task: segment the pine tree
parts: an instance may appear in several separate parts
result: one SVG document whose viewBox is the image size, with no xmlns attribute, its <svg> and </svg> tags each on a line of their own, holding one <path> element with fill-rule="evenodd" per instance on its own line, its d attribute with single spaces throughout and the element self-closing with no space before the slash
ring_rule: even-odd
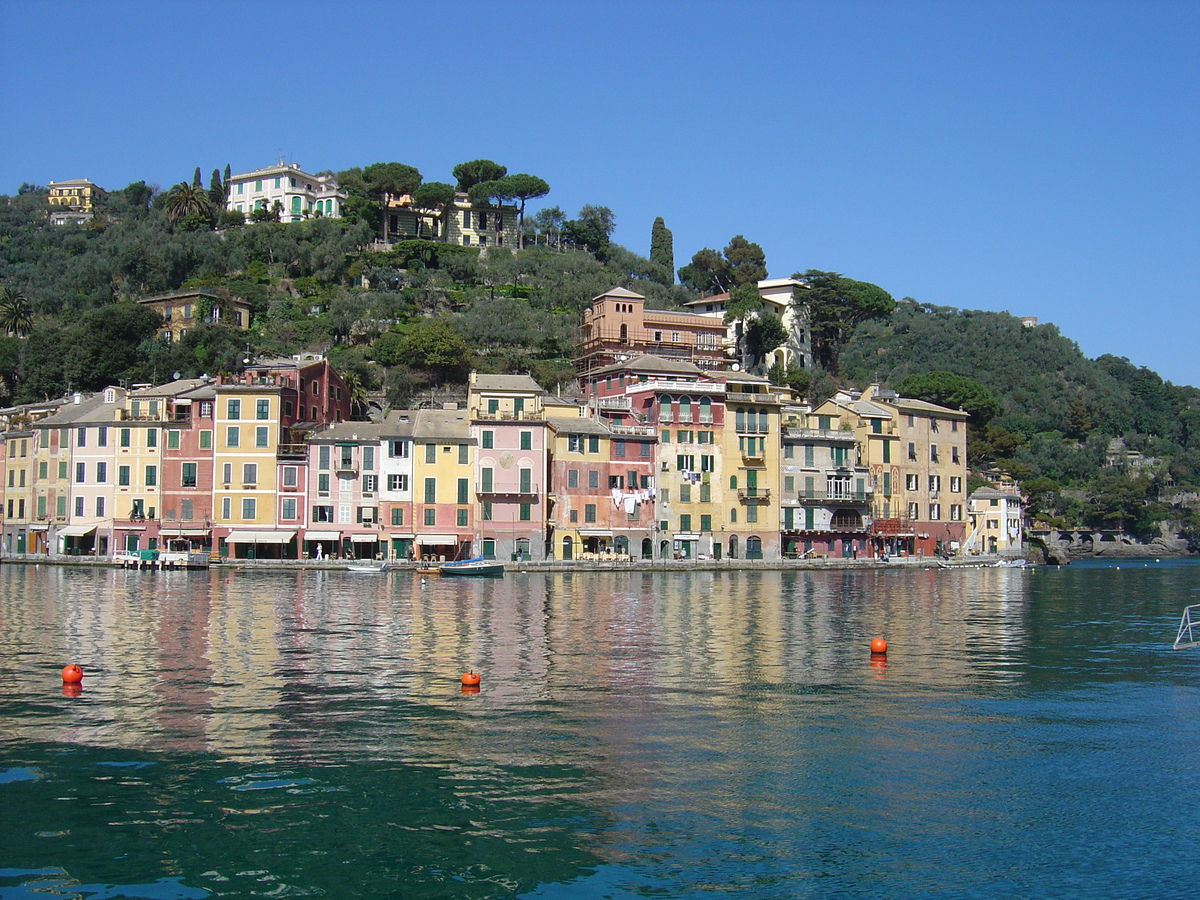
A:
<svg viewBox="0 0 1200 900">
<path fill-rule="evenodd" d="M 652 228 L 650 247 L 650 261 L 663 268 L 664 272 L 663 283 L 670 287 L 674 282 L 674 272 L 673 237 L 672 233 L 665 225 L 664 219 L 660 216 L 655 219 Z"/>
</svg>

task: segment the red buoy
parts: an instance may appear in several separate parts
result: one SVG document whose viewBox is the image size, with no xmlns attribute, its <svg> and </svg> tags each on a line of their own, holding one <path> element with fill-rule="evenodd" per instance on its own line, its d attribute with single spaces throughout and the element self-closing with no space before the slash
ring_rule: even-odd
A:
<svg viewBox="0 0 1200 900">
<path fill-rule="evenodd" d="M 72 684 L 78 684 L 82 682 L 83 676 L 83 670 L 77 665 L 73 664 L 69 664 L 62 669 L 61 675 L 63 683 Z"/>
<path fill-rule="evenodd" d="M 886 654 L 888 648 L 887 641 L 882 638 L 876 638 L 871 641 L 870 648 L 872 654 Z"/>
<path fill-rule="evenodd" d="M 474 672 L 466 672 L 461 675 L 461 684 L 465 686 L 478 686 L 480 683 L 480 675 Z"/>
</svg>

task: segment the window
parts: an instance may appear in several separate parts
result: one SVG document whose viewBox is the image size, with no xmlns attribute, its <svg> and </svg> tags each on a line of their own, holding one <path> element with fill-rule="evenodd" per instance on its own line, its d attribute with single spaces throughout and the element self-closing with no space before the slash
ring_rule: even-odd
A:
<svg viewBox="0 0 1200 900">
<path fill-rule="evenodd" d="M 318 449 L 318 468 L 322 470 L 327 470 L 331 468 L 331 449 L 329 445 L 320 445 Z"/>
<path fill-rule="evenodd" d="M 930 444 L 930 462 L 939 462 L 939 458 L 938 449 L 936 444 Z"/>
<path fill-rule="evenodd" d="M 436 508 L 426 508 L 423 512 L 423 517 L 424 525 L 428 526 L 432 526 L 436 525 Z"/>
<path fill-rule="evenodd" d="M 108 430 L 106 426 L 100 426 L 97 430 L 97 447 L 107 447 L 107 432 Z"/>
<path fill-rule="evenodd" d="M 485 449 L 493 449 L 494 445 L 494 432 L 490 430 L 485 430 L 481 432 L 482 446 Z"/>
<path fill-rule="evenodd" d="M 158 433 L 157 429 L 152 428 L 147 431 L 147 447 L 156 447 L 158 443 L 157 439 Z"/>
<path fill-rule="evenodd" d="M 917 461 L 917 456 L 914 442 L 908 442 L 908 459 L 912 461 Z"/>
<path fill-rule="evenodd" d="M 951 451 L 951 461 L 956 464 L 960 462 L 959 452 L 959 448 L 956 446 L 952 446 Z"/>
<path fill-rule="evenodd" d="M 481 504 L 481 517 L 483 521 L 492 521 L 492 504 L 489 502 L 485 502 Z"/>
<path fill-rule="evenodd" d="M 180 432 L 177 430 L 169 430 L 167 433 L 167 449 L 172 450 L 178 449 L 180 445 Z"/>
<path fill-rule="evenodd" d="M 599 477 L 598 472 L 594 470 L 590 470 L 588 473 L 588 489 L 593 490 L 597 490 L 599 486 Z"/>
<path fill-rule="evenodd" d="M 126 465 L 118 466 L 118 486 L 130 486 L 130 467 Z"/>
<path fill-rule="evenodd" d="M 524 450 L 528 450 L 532 449 L 532 431 L 520 431 L 520 449 Z"/>
<path fill-rule="evenodd" d="M 758 512 L 759 508 L 758 505 L 753 504 L 746 507 L 746 520 L 747 524 L 756 524 L 758 521 Z"/>
<path fill-rule="evenodd" d="M 77 447 L 86 447 L 86 432 L 88 430 L 84 427 L 77 428 Z"/>
<path fill-rule="evenodd" d="M 257 463 L 245 463 L 243 466 L 243 476 L 242 481 L 243 485 L 257 485 Z"/>
<path fill-rule="evenodd" d="M 929 521 L 938 521 L 940 518 L 940 504 L 936 503 L 931 503 L 929 506 Z"/>
<path fill-rule="evenodd" d="M 128 428 L 121 428 L 119 435 L 119 446 L 123 448 L 127 448 L 131 446 L 131 430 Z"/>
<path fill-rule="evenodd" d="M 519 521 L 531 521 L 531 504 L 527 503 L 519 504 Z"/>
<path fill-rule="evenodd" d="M 404 474 L 392 474 L 388 476 L 388 490 L 402 492 L 408 490 L 408 476 Z"/>
<path fill-rule="evenodd" d="M 624 458 L 626 455 L 625 441 L 621 440 L 613 440 L 614 456 L 617 458 Z"/>
<path fill-rule="evenodd" d="M 436 478 L 430 477 L 424 478 L 424 503 L 436 503 Z"/>
<path fill-rule="evenodd" d="M 532 486 L 531 482 L 532 470 L 528 468 L 521 468 L 519 471 L 519 493 L 526 494 L 532 493 Z"/>
<path fill-rule="evenodd" d="M 269 446 L 269 441 L 268 426 L 256 426 L 255 431 L 255 446 L 258 448 L 265 448 Z"/>
<path fill-rule="evenodd" d="M 953 521 L 962 521 L 962 505 L 958 504 L 950 504 L 950 519 Z"/>
<path fill-rule="evenodd" d="M 469 480 L 466 478 L 459 478 L 457 481 L 457 495 L 456 502 L 460 504 L 465 504 L 469 502 Z"/>
<path fill-rule="evenodd" d="M 580 453 L 584 451 L 583 435 L 569 435 L 567 439 L 567 452 Z"/>
<path fill-rule="evenodd" d="M 567 484 L 568 488 L 578 488 L 579 484 L 579 473 L 577 469 L 570 469 L 567 473 Z"/>
<path fill-rule="evenodd" d="M 81 462 L 76 464 L 75 483 L 85 483 L 85 476 L 86 464 Z"/>
<path fill-rule="evenodd" d="M 495 415 L 498 411 L 499 400 L 494 398 L 492 399 L 488 399 L 487 404 L 487 411 L 489 415 Z"/>
<path fill-rule="evenodd" d="M 333 523 L 333 507 L 329 505 L 314 505 L 312 508 L 312 521 L 315 523 Z"/>
<path fill-rule="evenodd" d="M 690 532 L 691 530 L 692 518 L 690 514 L 682 514 L 680 517 L 679 531 L 684 532 Z"/>
<path fill-rule="evenodd" d="M 297 472 L 297 468 L 293 466 L 286 466 L 282 468 L 282 485 L 285 487 L 296 487 L 298 483 Z"/>
<path fill-rule="evenodd" d="M 932 493 L 940 490 L 940 475 L 930 475 L 928 478 L 929 489 Z"/>
<path fill-rule="evenodd" d="M 882 443 L 882 461 L 885 463 L 891 463 L 891 453 L 890 449 L 891 445 L 891 441 L 885 440 Z"/>
<path fill-rule="evenodd" d="M 229 485 L 232 481 L 232 475 L 233 463 L 224 463 L 222 467 L 222 483 L 225 485 Z"/>
<path fill-rule="evenodd" d="M 240 419 L 240 399 L 227 399 L 227 414 L 226 418 L 232 420 L 236 420 Z"/>
<path fill-rule="evenodd" d="M 425 463 L 430 464 L 436 464 L 436 445 L 432 443 L 427 443 L 425 446 Z"/>
<path fill-rule="evenodd" d="M 293 497 L 287 497 L 282 500 L 281 509 L 281 518 L 284 520 L 295 520 L 297 517 L 297 499 Z"/>
<path fill-rule="evenodd" d="M 212 445 L 212 431 L 208 430 L 201 430 L 199 434 L 199 443 L 200 449 L 211 449 Z"/>
<path fill-rule="evenodd" d="M 597 508 L 595 504 L 585 504 L 584 517 L 585 522 L 590 523 L 596 523 L 596 510 Z"/>
<path fill-rule="evenodd" d="M 578 510 L 573 509 L 569 511 L 569 523 L 578 523 Z"/>
<path fill-rule="evenodd" d="M 148 487 L 152 487 L 157 485 L 157 467 L 153 465 L 148 465 L 145 469 L 145 485 Z"/>
<path fill-rule="evenodd" d="M 908 504 L 908 518 L 915 520 L 919 518 L 919 503 L 913 502 Z"/>
<path fill-rule="evenodd" d="M 686 483 L 680 485 L 679 492 L 679 502 L 684 503 L 691 503 L 691 485 Z"/>
<path fill-rule="evenodd" d="M 270 403 L 269 399 L 258 399 L 256 402 L 256 418 L 260 420 L 265 420 L 270 418 Z"/>
<path fill-rule="evenodd" d="M 391 440 L 389 443 L 389 454 L 391 458 L 408 458 L 409 454 L 409 445 L 408 441 L 400 440 Z"/>
<path fill-rule="evenodd" d="M 373 493 L 377 491 L 378 481 L 378 476 L 374 475 L 364 475 L 362 478 L 362 491 L 365 493 Z"/>
<path fill-rule="evenodd" d="M 950 493 L 962 493 L 962 478 L 959 476 L 951 476 L 949 480 L 950 488 Z"/>
<path fill-rule="evenodd" d="M 469 444 L 458 444 L 458 462 L 461 466 L 469 463 Z"/>
<path fill-rule="evenodd" d="M 245 520 L 252 520 L 256 518 L 256 498 L 243 498 L 241 506 L 241 517 Z"/>
<path fill-rule="evenodd" d="M 456 524 L 458 528 L 467 527 L 468 523 L 468 509 L 458 509 L 456 512 Z"/>
<path fill-rule="evenodd" d="M 401 526 L 404 524 L 403 517 L 403 507 L 392 507 L 390 513 L 391 511 L 390 521 L 392 526 Z"/>
<path fill-rule="evenodd" d="M 84 516 L 84 509 L 85 497 L 80 496 L 76 497 L 75 510 L 75 514 L 78 518 Z"/>
<path fill-rule="evenodd" d="M 227 426 L 227 432 L 226 443 L 228 448 L 237 448 L 240 443 L 240 426 Z"/>
<path fill-rule="evenodd" d="M 917 491 L 919 488 L 919 474 L 906 474 L 905 478 L 906 480 L 906 490 L 911 491 Z"/>
<path fill-rule="evenodd" d="M 181 469 L 181 487 L 197 487 L 197 463 L 183 463 Z"/>
<path fill-rule="evenodd" d="M 931 417 L 930 422 L 931 431 L 935 433 L 939 432 L 938 420 Z"/>
<path fill-rule="evenodd" d="M 708 483 L 701 483 L 699 486 L 699 501 L 703 503 L 711 502 L 711 485 Z"/>
</svg>

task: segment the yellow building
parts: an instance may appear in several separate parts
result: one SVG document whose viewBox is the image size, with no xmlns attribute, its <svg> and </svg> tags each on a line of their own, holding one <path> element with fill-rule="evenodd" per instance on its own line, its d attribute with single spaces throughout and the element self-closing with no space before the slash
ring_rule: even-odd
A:
<svg viewBox="0 0 1200 900">
<path fill-rule="evenodd" d="M 50 223 L 54 225 L 75 224 L 81 225 L 87 222 L 95 213 L 98 204 L 107 193 L 102 189 L 85 178 L 57 182 L 51 181 L 49 187 Z"/>
<path fill-rule="evenodd" d="M 445 559 L 465 558 L 485 552 L 485 545 L 495 556 L 495 546 L 479 541 L 475 519 L 476 495 L 474 482 L 475 446 L 468 411 L 455 409 L 421 410 L 412 412 L 413 526 L 417 547 L 415 552 L 422 558 Z"/>
<path fill-rule="evenodd" d="M 251 308 L 249 303 L 242 298 L 231 296 L 223 296 L 207 290 L 193 289 L 145 296 L 138 299 L 139 303 L 158 312 L 163 316 L 164 324 L 157 336 L 168 341 L 177 341 L 200 324 L 223 325 L 236 329 L 245 330 L 249 328 Z"/>
<path fill-rule="evenodd" d="M 765 378 L 740 373 L 723 373 L 716 378 L 725 385 L 724 406 L 724 427 L 720 430 L 723 467 L 714 479 L 719 507 L 727 512 L 723 525 L 725 552 L 728 558 L 775 559 L 780 558 L 780 468 L 782 395 Z"/>
<path fill-rule="evenodd" d="M 297 524 L 281 528 L 276 526 L 277 458 L 284 387 L 264 380 L 262 384 L 221 384 L 216 386 L 214 437 L 213 537 L 228 555 L 243 558 L 299 558 L 296 540 Z"/>
</svg>

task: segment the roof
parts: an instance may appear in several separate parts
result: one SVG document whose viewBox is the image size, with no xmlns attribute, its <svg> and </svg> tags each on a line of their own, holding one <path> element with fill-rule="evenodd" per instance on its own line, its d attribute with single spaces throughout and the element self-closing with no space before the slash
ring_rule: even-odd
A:
<svg viewBox="0 0 1200 900">
<path fill-rule="evenodd" d="M 602 424 L 594 420 L 585 418 L 557 417 L 547 418 L 547 422 L 557 433 L 584 434 L 592 434 L 610 436 L 612 432 Z"/>
<path fill-rule="evenodd" d="M 116 420 L 115 411 L 123 405 L 124 394 L 121 393 L 118 400 L 112 403 L 105 403 L 104 392 L 99 392 L 78 403 L 67 402 L 55 413 L 33 423 L 38 426 L 52 427 L 89 422 L 112 422 Z"/>
<path fill-rule="evenodd" d="M 471 435 L 469 413 L 465 410 L 416 410 L 412 435 L 414 439 L 432 439 L 448 443 L 474 443 Z"/>
<path fill-rule="evenodd" d="M 182 379 L 163 384 L 129 392 L 129 398 L 136 399 L 155 397 L 170 397 L 194 390 L 209 383 L 210 379 L 198 378 Z"/>
<path fill-rule="evenodd" d="M 1006 499 L 1020 501 L 1020 496 L 1013 492 L 1001 491 L 988 486 L 982 486 L 974 491 L 969 495 L 969 499 Z"/>
<path fill-rule="evenodd" d="M 899 408 L 916 410 L 929 413 L 935 413 L 946 416 L 965 419 L 968 415 L 965 411 L 960 409 L 956 410 L 917 399 L 897 397 L 887 402 Z"/>
<path fill-rule="evenodd" d="M 618 372 L 642 372 L 650 374 L 656 373 L 692 375 L 697 376 L 704 374 L 702 370 L 690 363 L 667 359 L 651 354 L 644 354 L 633 359 L 611 365 L 600 369 L 593 373 L 591 377 Z"/>
<path fill-rule="evenodd" d="M 616 297 L 622 299 L 630 299 L 645 300 L 644 296 L 632 291 L 618 286 L 614 286 L 600 295 L 593 298 L 593 302 L 608 297 Z"/>
<path fill-rule="evenodd" d="M 544 390 L 530 375 L 510 375 L 476 374 L 470 388 L 481 391 L 493 391 L 516 392 L 544 394 Z"/>
<path fill-rule="evenodd" d="M 379 442 L 385 427 L 383 423 L 367 422 L 343 422 L 328 426 L 310 435 L 310 439 L 315 442 L 342 442 L 375 443 Z"/>
</svg>

